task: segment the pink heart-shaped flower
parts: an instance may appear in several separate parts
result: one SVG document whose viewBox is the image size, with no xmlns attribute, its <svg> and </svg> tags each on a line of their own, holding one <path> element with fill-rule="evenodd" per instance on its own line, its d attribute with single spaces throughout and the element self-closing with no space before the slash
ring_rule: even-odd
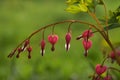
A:
<svg viewBox="0 0 120 80">
<path fill-rule="evenodd" d="M 83 45 L 85 50 L 89 50 L 87 49 L 91 48 L 92 44 L 92 41 L 90 40 L 86 41 L 88 40 L 83 40 Z"/>
<path fill-rule="evenodd" d="M 106 80 L 112 80 L 112 77 L 109 75 L 108 75 L 103 79 Z"/>
<path fill-rule="evenodd" d="M 48 40 L 53 46 L 58 40 L 58 36 L 56 35 L 50 35 L 48 36 Z"/>
<path fill-rule="evenodd" d="M 82 38 L 84 38 L 88 37 L 88 38 L 93 36 L 93 34 L 92 30 L 87 30 L 82 33 Z"/>
<path fill-rule="evenodd" d="M 97 64 L 96 66 L 96 70 L 95 68 L 97 74 L 100 75 L 103 73 L 107 70 L 107 67 L 105 66 L 100 65 L 102 64 Z"/>
</svg>

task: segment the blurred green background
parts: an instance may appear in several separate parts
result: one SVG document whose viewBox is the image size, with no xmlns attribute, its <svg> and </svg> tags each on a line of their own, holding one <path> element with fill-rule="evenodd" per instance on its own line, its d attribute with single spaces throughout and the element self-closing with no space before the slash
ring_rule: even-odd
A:
<svg viewBox="0 0 120 80">
<path fill-rule="evenodd" d="M 55 28 L 55 33 L 59 35 L 59 40 L 57 44 L 55 45 L 56 50 L 52 53 L 50 49 L 51 47 L 47 40 L 47 34 L 48 36 L 51 32 L 51 28 L 48 28 L 45 32 L 45 38 L 47 42 L 46 47 L 45 55 L 42 57 L 40 53 L 40 48 L 39 46 L 41 38 L 41 33 L 39 33 L 31 39 L 31 44 L 33 48 L 32 57 L 33 58 L 29 60 L 27 57 L 27 52 L 22 53 L 19 59 L 16 59 L 16 57 L 10 58 L 12 59 L 7 58 L 7 55 L 24 39 L 31 33 L 36 30 L 45 25 L 59 21 L 71 19 L 78 19 L 95 23 L 94 22 L 88 15 L 83 13 L 81 14 L 71 14 L 65 11 L 66 6 L 65 1 L 66 0 L 0 0 L 0 80 L 91 80 L 87 77 L 94 73 L 93 69 L 96 64 L 100 63 L 103 59 L 102 50 L 101 52 L 102 46 L 105 46 L 101 36 L 97 33 L 96 33 L 92 39 L 93 41 L 93 46 L 89 51 L 88 57 L 86 59 L 83 54 L 84 50 L 82 46 L 81 41 L 76 41 L 75 38 L 82 33 L 83 30 L 87 29 L 87 26 L 80 24 L 73 24 L 71 28 L 72 28 L 72 36 L 71 47 L 68 53 L 65 51 L 64 46 L 65 42 L 64 37 L 67 31 L 68 25 L 68 24 L 64 23 L 66 24 L 57 25 Z M 112 42 L 116 43 L 120 41 L 120 36 L 119 38 L 120 30 L 119 28 L 110 31 L 110 37 L 112 41 Z M 120 5 L 120 1 L 118 0 L 106 0 L 106 4 L 108 9 L 114 10 Z M 102 7 L 98 5 L 97 16 L 102 17 L 104 13 Z M 112 75 L 115 80 L 119 80 L 120 76 L 118 72 L 112 71 L 111 73 Z M 110 65 L 115 66 L 119 68 L 119 67 L 116 63 L 112 64 L 110 63 L 106 63 L 106 65 Z"/>
</svg>

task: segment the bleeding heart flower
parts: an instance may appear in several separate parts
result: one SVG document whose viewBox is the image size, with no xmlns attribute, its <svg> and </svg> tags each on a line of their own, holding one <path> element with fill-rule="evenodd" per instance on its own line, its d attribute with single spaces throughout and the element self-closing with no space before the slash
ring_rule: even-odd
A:
<svg viewBox="0 0 120 80">
<path fill-rule="evenodd" d="M 111 59 L 111 63 L 112 63 L 116 60 L 115 53 L 113 50 L 109 55 L 109 56 Z M 116 50 L 117 56 L 120 57 L 120 50 Z"/>
<path fill-rule="evenodd" d="M 100 75 L 106 71 L 107 69 L 107 67 L 105 66 L 100 65 L 102 64 L 97 64 L 95 69 L 97 74 Z"/>
<path fill-rule="evenodd" d="M 41 49 L 41 51 L 42 57 L 45 52 L 45 46 L 46 44 L 44 38 L 40 43 Z"/>
<path fill-rule="evenodd" d="M 57 35 L 53 34 L 55 35 L 50 35 L 48 36 L 48 40 L 52 45 L 52 46 L 51 50 L 54 51 L 55 50 L 54 46 L 58 40 L 59 39 Z"/>
<path fill-rule="evenodd" d="M 106 80 L 112 80 L 112 77 L 109 75 L 108 75 L 103 79 Z"/>
<path fill-rule="evenodd" d="M 66 50 L 68 51 L 70 47 L 71 36 L 72 35 L 68 32 L 65 37 L 66 42 L 65 47 Z"/>
<path fill-rule="evenodd" d="M 112 51 L 109 56 L 110 56 L 110 58 L 114 60 L 115 59 L 115 55 L 114 51 Z M 116 50 L 117 56 L 120 56 L 120 50 Z"/>
<path fill-rule="evenodd" d="M 112 58 L 110 59 L 115 59 L 115 53 L 112 51 L 109 56 Z"/>
<path fill-rule="evenodd" d="M 93 36 L 93 34 L 92 30 L 87 30 L 83 32 L 82 35 L 78 36 L 76 39 L 78 40 L 82 38 L 85 39 L 87 39 Z"/>
<path fill-rule="evenodd" d="M 92 47 L 92 41 L 90 40 L 85 40 L 84 38 L 83 43 L 82 41 L 85 51 L 84 55 L 87 56 L 88 50 L 89 49 Z"/>
<path fill-rule="evenodd" d="M 33 47 L 29 46 L 27 47 L 28 55 L 28 59 L 32 58 L 31 57 L 30 52 L 31 54 L 32 48 Z"/>
<path fill-rule="evenodd" d="M 19 58 L 20 53 L 24 50 L 20 47 L 18 49 L 18 55 L 17 53 L 16 58 Z"/>
</svg>

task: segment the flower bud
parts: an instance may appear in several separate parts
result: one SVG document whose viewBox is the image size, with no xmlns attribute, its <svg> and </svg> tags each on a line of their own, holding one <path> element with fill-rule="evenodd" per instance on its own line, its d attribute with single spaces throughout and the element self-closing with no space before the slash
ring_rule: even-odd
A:
<svg viewBox="0 0 120 80">
<path fill-rule="evenodd" d="M 21 47 L 19 48 L 18 49 L 18 55 L 17 53 L 16 58 L 19 58 L 19 54 L 23 51 Z"/>
<path fill-rule="evenodd" d="M 70 47 L 71 35 L 70 33 L 67 33 L 65 37 L 66 42 L 65 47 L 67 51 L 68 51 Z"/>
<path fill-rule="evenodd" d="M 40 43 L 41 49 L 41 51 L 42 57 L 45 52 L 45 44 L 46 46 L 45 40 L 42 40 Z"/>
<path fill-rule="evenodd" d="M 32 58 L 31 57 L 30 52 L 31 54 L 32 48 L 33 47 L 29 46 L 27 47 L 28 55 L 28 59 Z"/>
<path fill-rule="evenodd" d="M 112 63 L 116 60 L 115 53 L 113 50 L 109 55 L 110 59 L 111 57 Z M 118 55 L 120 58 L 120 50 L 116 50 L 117 57 Z"/>
<path fill-rule="evenodd" d="M 24 48 L 25 47 L 30 43 L 29 40 L 26 40 L 24 44 Z"/>
</svg>

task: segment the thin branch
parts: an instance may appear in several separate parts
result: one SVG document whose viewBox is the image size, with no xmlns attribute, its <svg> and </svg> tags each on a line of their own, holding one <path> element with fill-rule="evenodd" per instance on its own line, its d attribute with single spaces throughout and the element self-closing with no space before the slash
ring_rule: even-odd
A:
<svg viewBox="0 0 120 80">
<path fill-rule="evenodd" d="M 113 67 L 108 67 L 108 69 L 114 70 L 120 72 L 120 70 Z"/>
<path fill-rule="evenodd" d="M 103 6 L 105 11 L 105 18 L 106 20 L 105 25 L 108 26 L 108 19 L 107 10 L 106 6 L 104 1 L 101 2 L 103 2 Z M 107 37 L 109 37 L 108 32 L 108 27 L 107 28 L 106 33 L 107 31 Z"/>
</svg>

